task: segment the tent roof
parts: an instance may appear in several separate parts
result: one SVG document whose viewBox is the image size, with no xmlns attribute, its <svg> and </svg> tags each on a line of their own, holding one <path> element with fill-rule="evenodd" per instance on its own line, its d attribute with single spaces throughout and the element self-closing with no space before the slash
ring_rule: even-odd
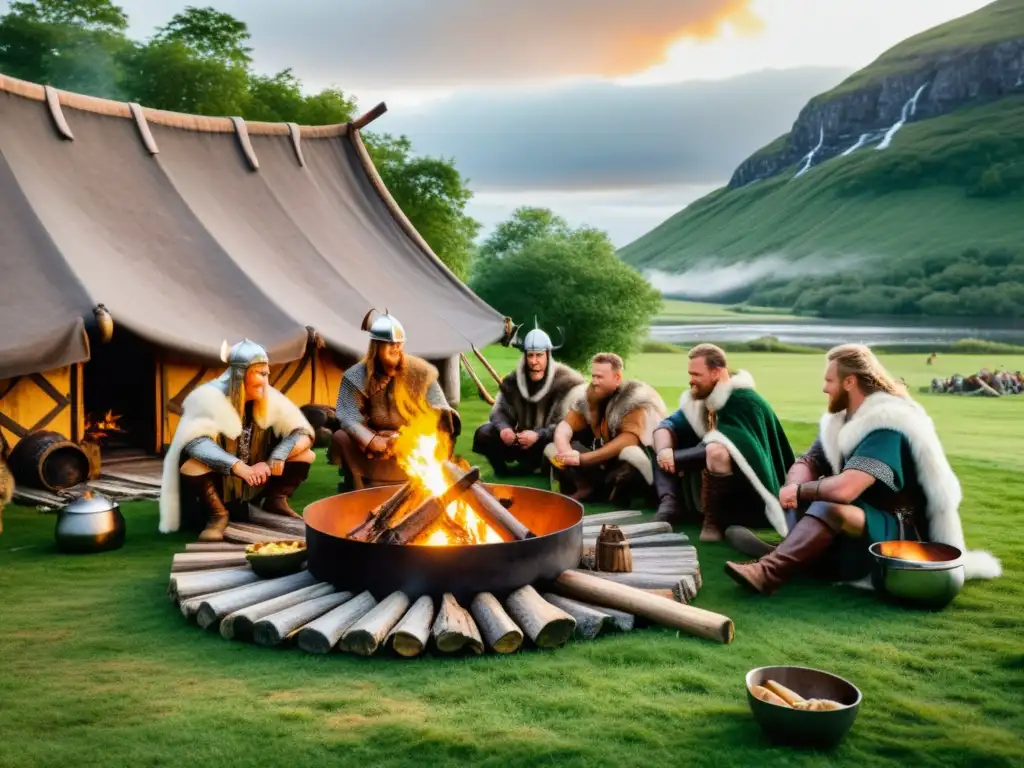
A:
<svg viewBox="0 0 1024 768">
<path fill-rule="evenodd" d="M 0 75 L 0 379 L 67 365 L 90 357 L 84 329 L 98 304 L 106 305 L 116 324 L 160 346 L 203 360 L 218 360 L 221 343 L 248 337 L 265 345 L 276 363 L 302 356 L 312 328 L 332 348 L 352 359 L 364 354 L 368 338 L 358 327 L 369 308 L 389 309 L 406 325 L 409 352 L 436 360 L 502 337 L 504 319 L 453 275 L 417 233 L 385 189 L 359 137 L 359 121 L 335 126 L 304 127 L 171 113 L 54 90 Z"/>
</svg>

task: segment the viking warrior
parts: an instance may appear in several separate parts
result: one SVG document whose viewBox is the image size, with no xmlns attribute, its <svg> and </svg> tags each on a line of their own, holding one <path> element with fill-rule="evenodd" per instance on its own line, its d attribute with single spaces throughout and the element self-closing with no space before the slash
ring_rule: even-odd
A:
<svg viewBox="0 0 1024 768">
<path fill-rule="evenodd" d="M 700 541 L 721 541 L 725 527 L 743 523 L 757 528 L 772 526 L 783 536 L 786 531 L 784 515 L 777 497 L 794 456 L 786 435 L 772 407 L 755 391 L 753 378 L 745 370 L 730 375 L 724 351 L 712 344 L 699 344 L 689 351 L 689 389 L 682 393 L 678 410 L 659 424 L 655 432 L 655 489 L 660 501 L 654 520 L 676 523 L 703 513 Z"/>
<path fill-rule="evenodd" d="M 660 394 L 644 382 L 623 379 L 623 361 L 617 354 L 601 352 L 592 358 L 591 382 L 571 404 L 567 413 L 555 430 L 552 442 L 543 451 L 553 466 L 552 474 L 563 492 L 570 489 L 572 498 L 580 501 L 606 497 L 611 501 L 629 501 L 634 490 L 649 491 L 653 478 L 649 453 L 654 429 L 667 412 Z"/>
<path fill-rule="evenodd" d="M 432 411 L 437 420 L 437 429 L 447 434 L 449 454 L 454 451 L 454 444 L 461 428 L 460 415 L 448 403 L 439 383 L 437 369 L 429 362 L 404 352 L 406 333 L 401 323 L 386 311 L 370 321 L 376 310 L 371 310 L 363 320 L 362 330 L 369 332 L 370 342 L 365 358 L 347 370 L 342 379 L 337 400 L 336 415 L 341 427 L 333 434 L 330 452 L 332 462 L 340 463 L 344 481 L 341 488 L 348 490 L 380 485 L 403 483 L 408 479 L 394 453 L 399 430 L 418 416 Z"/>
<path fill-rule="evenodd" d="M 570 403 L 583 394 L 586 384 L 580 373 L 553 359 L 553 355 L 562 345 L 554 346 L 549 335 L 536 326 L 517 347 L 524 352 L 515 370 L 503 379 L 488 421 L 479 427 L 474 435 L 473 452 L 487 457 L 497 476 L 510 475 L 509 464 L 516 463 L 523 472 L 530 473 L 543 466 L 543 451 L 553 439 L 554 430 L 567 413 Z"/>
<path fill-rule="evenodd" d="M 183 412 L 164 462 L 160 506 L 160 532 L 178 531 L 184 506 L 186 510 L 204 509 L 208 522 L 198 538 L 202 541 L 220 541 L 231 517 L 246 519 L 249 504 L 260 504 L 268 512 L 302 519 L 288 504 L 288 499 L 306 478 L 315 456 L 311 448 L 314 432 L 298 407 L 269 384 L 269 358 L 264 348 L 247 339 L 229 348 L 224 343 L 221 358 L 230 366 L 219 378 L 198 387 L 183 401 Z"/>
<path fill-rule="evenodd" d="M 828 397 L 828 412 L 821 418 L 818 437 L 809 451 L 795 462 L 778 497 L 791 522 L 787 536 L 774 548 L 742 529 L 727 531 L 727 536 L 748 553 L 761 558 L 749 563 L 726 563 L 726 572 L 742 586 L 767 596 L 775 592 L 798 571 L 806 569 L 818 577 L 869 587 L 873 559 L 868 549 L 875 542 L 902 540 L 940 542 L 961 550 L 966 579 L 995 578 L 1001 574 L 1001 563 L 988 552 L 967 552 L 958 509 L 962 498 L 959 484 L 928 415 L 884 369 L 867 346 L 845 344 L 828 352 L 824 391 Z"/>
</svg>

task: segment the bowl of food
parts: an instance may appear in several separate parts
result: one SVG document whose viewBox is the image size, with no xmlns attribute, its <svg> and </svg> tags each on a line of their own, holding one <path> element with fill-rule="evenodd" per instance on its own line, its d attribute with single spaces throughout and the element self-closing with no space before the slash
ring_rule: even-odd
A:
<svg viewBox="0 0 1024 768">
<path fill-rule="evenodd" d="M 961 550 L 952 546 L 935 542 L 886 541 L 873 543 L 868 549 L 875 561 L 872 571 L 872 582 L 877 592 L 889 599 L 902 604 L 936 610 L 940 610 L 950 604 L 959 593 L 964 583 L 965 577 Z"/>
<path fill-rule="evenodd" d="M 255 573 L 260 577 L 267 578 L 283 576 L 298 572 L 301 568 L 307 556 L 306 542 L 295 540 L 286 541 L 266 542 L 252 544 L 246 547 L 246 559 Z"/>
<path fill-rule="evenodd" d="M 768 739 L 776 743 L 790 746 L 829 749 L 838 745 L 852 727 L 858 712 L 862 697 L 858 688 L 843 678 L 821 670 L 794 666 L 773 666 L 753 669 L 746 674 L 747 699 L 753 715 Z"/>
</svg>

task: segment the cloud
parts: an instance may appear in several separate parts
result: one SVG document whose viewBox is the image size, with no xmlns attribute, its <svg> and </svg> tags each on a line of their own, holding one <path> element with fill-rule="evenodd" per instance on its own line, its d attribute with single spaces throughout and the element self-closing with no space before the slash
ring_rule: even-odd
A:
<svg viewBox="0 0 1024 768">
<path fill-rule="evenodd" d="M 802 68 L 783 71 L 765 71 L 716 82 L 691 82 L 646 86 L 625 86 L 599 82 L 542 89 L 472 90 L 415 110 L 394 109 L 374 123 L 371 130 L 409 135 L 418 153 L 454 158 L 460 171 L 469 178 L 473 190 L 559 190 L 622 189 L 662 185 L 703 185 L 724 183 L 744 157 L 788 130 L 808 98 L 837 84 L 849 73 L 847 69 Z"/>
<path fill-rule="evenodd" d="M 705 259 L 679 273 L 671 273 L 654 269 L 645 271 L 644 275 L 655 288 L 664 294 L 694 299 L 713 299 L 751 287 L 756 283 L 768 279 L 783 279 L 805 276 L 828 274 L 835 271 L 834 259 L 821 256 L 810 256 L 795 260 L 782 254 L 770 254 L 751 261 L 727 264 L 715 259 Z M 844 255 L 844 262 L 861 263 L 865 257 Z"/>
</svg>

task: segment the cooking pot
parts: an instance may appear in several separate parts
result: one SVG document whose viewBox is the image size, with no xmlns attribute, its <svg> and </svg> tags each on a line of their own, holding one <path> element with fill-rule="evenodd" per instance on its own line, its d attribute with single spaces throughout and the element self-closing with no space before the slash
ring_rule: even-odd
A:
<svg viewBox="0 0 1024 768">
<path fill-rule="evenodd" d="M 119 549 L 123 545 L 126 531 L 125 521 L 118 504 L 102 494 L 89 491 L 60 510 L 55 527 L 55 538 L 58 548 L 65 553 L 92 553 Z"/>
</svg>

